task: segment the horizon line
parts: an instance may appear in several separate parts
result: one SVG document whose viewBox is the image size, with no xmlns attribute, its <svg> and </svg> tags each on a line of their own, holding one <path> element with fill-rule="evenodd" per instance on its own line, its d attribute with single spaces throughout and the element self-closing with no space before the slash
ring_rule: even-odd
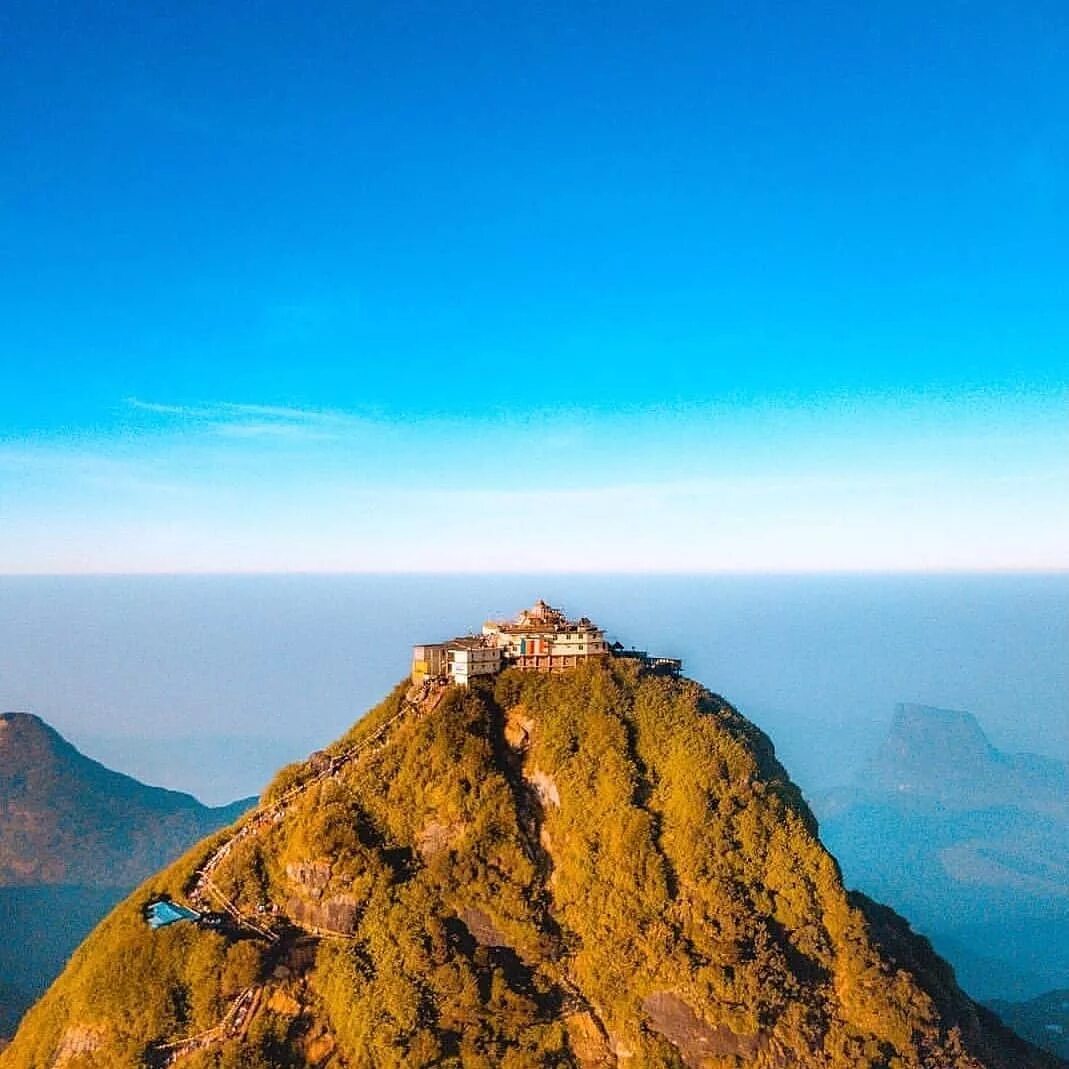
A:
<svg viewBox="0 0 1069 1069">
<path fill-rule="evenodd" d="M 1069 576 L 1069 564 L 1045 567 L 1015 566 L 984 568 L 969 567 L 802 569 L 573 569 L 555 570 L 535 568 L 530 570 L 428 569 L 322 569 L 266 570 L 258 569 L 103 571 L 0 572 L 0 579 L 65 578 L 179 578 L 392 577 L 538 577 L 603 577 L 622 576 L 645 577 L 797 577 L 968 576 L 1029 576 L 1040 577 Z"/>
</svg>

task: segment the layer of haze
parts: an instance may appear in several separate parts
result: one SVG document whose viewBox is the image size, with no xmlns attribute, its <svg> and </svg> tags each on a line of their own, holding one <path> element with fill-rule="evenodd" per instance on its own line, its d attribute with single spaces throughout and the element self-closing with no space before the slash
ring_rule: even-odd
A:
<svg viewBox="0 0 1069 1069">
<path fill-rule="evenodd" d="M 511 614 L 541 595 L 575 614 L 587 613 L 623 641 L 684 658 L 687 673 L 724 695 L 769 733 L 792 774 L 810 793 L 851 780 L 863 757 L 887 730 L 894 702 L 905 701 L 970 710 L 1000 748 L 1069 757 L 1069 576 L 909 577 L 364 576 L 281 577 L 0 577 L 0 709 L 26 709 L 42 715 L 93 757 L 152 782 L 190 791 L 214 803 L 257 792 L 278 766 L 319 748 L 340 734 L 407 671 L 410 645 L 476 629 L 487 616 Z"/>
</svg>

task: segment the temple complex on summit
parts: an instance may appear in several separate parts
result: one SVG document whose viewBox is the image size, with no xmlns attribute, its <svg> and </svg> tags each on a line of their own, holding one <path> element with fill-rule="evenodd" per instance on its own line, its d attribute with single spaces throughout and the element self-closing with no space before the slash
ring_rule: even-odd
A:
<svg viewBox="0 0 1069 1069">
<path fill-rule="evenodd" d="M 574 667 L 587 658 L 615 656 L 636 659 L 659 671 L 677 675 L 683 663 L 674 658 L 652 657 L 644 651 L 624 648 L 620 643 L 608 643 L 604 632 L 585 616 L 571 621 L 562 611 L 540 600 L 510 621 L 487 621 L 478 635 L 469 635 L 438 643 L 420 644 L 413 647 L 412 679 L 417 685 L 429 679 L 444 679 L 463 686 L 476 676 L 493 675 L 510 666 L 528 671 L 559 672 Z"/>
</svg>

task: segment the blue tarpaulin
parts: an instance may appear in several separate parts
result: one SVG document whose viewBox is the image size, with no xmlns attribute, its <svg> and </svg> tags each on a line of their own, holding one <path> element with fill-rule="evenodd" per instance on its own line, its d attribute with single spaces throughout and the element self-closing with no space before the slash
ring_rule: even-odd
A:
<svg viewBox="0 0 1069 1069">
<path fill-rule="evenodd" d="M 150 928 L 157 929 L 179 921 L 199 919 L 200 915 L 197 911 L 188 908 L 169 900 L 162 900 L 149 904 L 145 909 L 145 918 Z"/>
</svg>

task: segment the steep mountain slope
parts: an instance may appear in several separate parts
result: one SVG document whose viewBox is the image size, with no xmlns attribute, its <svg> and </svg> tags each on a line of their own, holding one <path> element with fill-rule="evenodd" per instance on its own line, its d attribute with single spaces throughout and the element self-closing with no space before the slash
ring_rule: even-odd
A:
<svg viewBox="0 0 1069 1069">
<path fill-rule="evenodd" d="M 813 819 L 760 731 L 693 682 L 643 674 L 633 662 L 590 664 L 557 677 L 506 672 L 491 685 L 408 693 L 402 685 L 338 744 L 280 775 L 257 811 L 238 828 L 203 843 L 120 905 L 78 951 L 65 973 L 29 1015 L 0 1063 L 5 1069 L 182 1066 L 190 1069 L 311 1066 L 602 1067 L 912 1067 L 1026 1069 L 1057 1063 L 1019 1040 L 960 992 L 948 967 L 891 911 L 844 891 L 836 864 L 819 843 Z M 149 931 L 140 916 L 146 901 L 163 893 L 203 909 L 213 901 L 230 916 Z"/>
<path fill-rule="evenodd" d="M 11 1033 L 22 1013 L 56 976 L 75 947 L 116 902 L 148 875 L 171 861 L 201 837 L 235 820 L 254 800 L 217 808 L 204 807 L 191 796 L 144 785 L 85 757 L 38 717 L 22 713 L 0 713 L 0 978 L 0 1035 Z"/>
<path fill-rule="evenodd" d="M 1009 755 L 994 749 L 971 714 L 911 705 L 898 706 L 887 738 L 858 777 L 854 787 L 816 801 L 825 841 L 841 862 L 850 882 L 901 910 L 955 962 L 964 985 L 977 997 L 1022 998 L 1069 982 L 1069 764 L 1029 754 Z"/>
<path fill-rule="evenodd" d="M 39 718 L 28 713 L 0 713 L 0 886 L 72 884 L 98 886 L 130 886 L 171 860 L 192 842 L 238 817 L 250 804 L 251 799 L 218 808 L 205 807 L 190 795 L 145 785 L 87 758 Z"/>
</svg>

